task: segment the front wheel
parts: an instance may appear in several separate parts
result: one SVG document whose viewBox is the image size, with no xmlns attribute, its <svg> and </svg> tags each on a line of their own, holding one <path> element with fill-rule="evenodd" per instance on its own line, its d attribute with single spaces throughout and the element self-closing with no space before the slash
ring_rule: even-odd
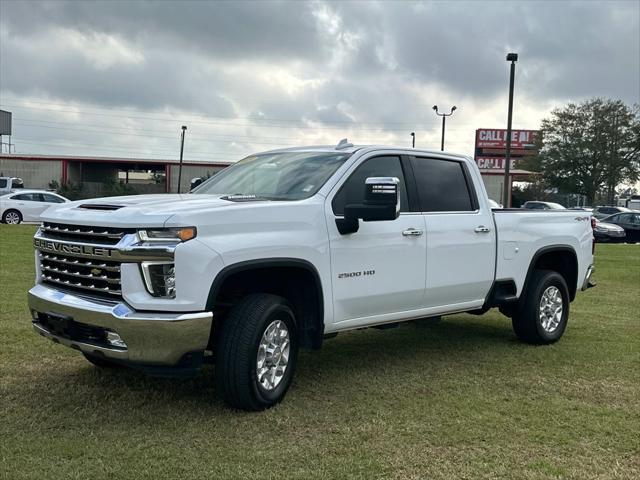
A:
<svg viewBox="0 0 640 480">
<path fill-rule="evenodd" d="M 6 210 L 2 216 L 2 221 L 6 224 L 19 224 L 21 223 L 23 218 L 21 214 L 18 210 L 13 209 L 11 210 Z"/>
<path fill-rule="evenodd" d="M 513 328 L 518 338 L 526 343 L 537 344 L 549 344 L 555 342 L 561 338 L 567 325 L 569 310 L 569 292 L 564 278 L 557 272 L 545 270 L 534 271 L 522 300 L 513 315 L 512 320 Z"/>
<path fill-rule="evenodd" d="M 298 349 L 298 337 L 294 314 L 287 301 L 281 297 L 268 294 L 253 294 L 245 297 L 232 309 L 224 322 L 217 344 L 217 356 L 215 376 L 217 394 L 229 405 L 236 408 L 249 411 L 263 410 L 276 404 L 282 400 L 291 383 L 296 365 Z"/>
</svg>

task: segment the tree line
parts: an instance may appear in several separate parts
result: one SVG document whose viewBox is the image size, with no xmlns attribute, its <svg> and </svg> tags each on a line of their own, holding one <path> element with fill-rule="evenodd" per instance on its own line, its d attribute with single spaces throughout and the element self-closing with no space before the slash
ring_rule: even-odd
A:
<svg viewBox="0 0 640 480">
<path fill-rule="evenodd" d="M 593 205 L 596 198 L 611 205 L 622 187 L 637 182 L 640 177 L 640 105 L 629 106 L 619 100 L 595 98 L 579 103 L 571 103 L 561 108 L 554 109 L 541 123 L 542 134 L 538 139 L 539 154 L 521 161 L 518 167 L 540 173 L 528 188 L 534 191 L 541 192 L 555 189 L 562 194 L 580 194 L 586 196 L 588 205 Z"/>
</svg>

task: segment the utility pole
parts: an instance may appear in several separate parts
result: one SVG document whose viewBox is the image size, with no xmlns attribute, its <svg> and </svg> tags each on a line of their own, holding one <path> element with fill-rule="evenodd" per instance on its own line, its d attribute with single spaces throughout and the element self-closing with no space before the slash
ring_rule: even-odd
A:
<svg viewBox="0 0 640 480">
<path fill-rule="evenodd" d="M 177 194 L 181 193 L 181 181 L 182 173 L 183 155 L 184 145 L 185 133 L 188 127 L 183 125 L 181 128 L 182 129 L 181 138 L 180 157 L 179 170 L 178 181 L 178 185 Z"/>
<path fill-rule="evenodd" d="M 412 138 L 412 148 L 415 148 L 415 132 L 411 132 L 410 135 Z"/>
<path fill-rule="evenodd" d="M 446 117 L 451 116 L 453 113 L 457 108 L 456 106 L 453 106 L 448 114 L 438 112 L 438 107 L 439 106 L 435 105 L 431 108 L 435 111 L 436 115 L 441 116 L 442 118 L 442 124 L 441 145 L 441 151 L 444 151 L 445 127 L 445 123 Z"/>
<path fill-rule="evenodd" d="M 506 143 L 505 164 L 503 196 L 503 204 L 505 208 L 509 208 L 511 205 L 510 200 L 511 194 L 510 171 L 511 143 L 512 120 L 514 88 L 515 70 L 515 64 L 518 59 L 518 53 L 510 53 L 506 55 L 506 60 L 511 62 L 510 69 L 509 101 L 508 106 L 507 133 Z"/>
<path fill-rule="evenodd" d="M 619 118 L 618 113 L 613 113 L 613 122 L 612 143 L 611 141 L 612 146 L 610 154 L 608 178 L 607 179 L 607 203 L 613 206 L 615 197 L 615 188 L 617 180 L 613 174 L 617 167 L 618 161 L 618 144 L 619 122 Z"/>
</svg>

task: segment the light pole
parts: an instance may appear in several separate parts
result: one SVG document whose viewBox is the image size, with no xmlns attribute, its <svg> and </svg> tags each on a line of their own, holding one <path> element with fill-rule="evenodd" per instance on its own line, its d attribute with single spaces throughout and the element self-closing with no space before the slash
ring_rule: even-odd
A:
<svg viewBox="0 0 640 480">
<path fill-rule="evenodd" d="M 412 148 L 415 148 L 415 132 L 411 132 L 410 135 L 412 138 Z"/>
<path fill-rule="evenodd" d="M 181 138 L 180 157 L 179 170 L 178 181 L 178 185 L 177 194 L 181 193 L 181 181 L 182 171 L 183 155 L 184 145 L 185 133 L 187 128 L 188 127 L 183 125 L 181 128 L 182 129 Z"/>
<path fill-rule="evenodd" d="M 453 113 L 457 108 L 458 107 L 454 106 L 452 107 L 450 113 L 447 114 L 438 112 L 438 107 L 439 106 L 435 105 L 432 107 L 436 114 L 437 115 L 442 117 L 442 128 L 441 147 L 441 151 L 444 151 L 445 128 L 445 123 L 446 117 L 451 116 Z"/>
<path fill-rule="evenodd" d="M 505 165 L 503 195 L 503 205 L 507 208 L 511 207 L 510 199 L 511 195 L 510 180 L 510 168 L 511 146 L 512 119 L 514 90 L 515 64 L 518 59 L 518 53 L 507 53 L 506 60 L 511 62 L 510 69 L 509 101 L 508 106 L 507 133 L 505 159 Z"/>
</svg>

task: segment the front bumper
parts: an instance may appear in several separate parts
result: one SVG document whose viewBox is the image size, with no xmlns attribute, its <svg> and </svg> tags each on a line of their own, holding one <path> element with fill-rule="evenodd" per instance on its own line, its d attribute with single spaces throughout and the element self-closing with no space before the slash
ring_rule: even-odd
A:
<svg viewBox="0 0 640 480">
<path fill-rule="evenodd" d="M 594 231 L 594 236 L 597 242 L 613 242 L 611 243 L 619 242 L 624 242 L 626 238 L 626 234 L 624 231 L 620 232 L 617 231 L 603 232 Z"/>
<path fill-rule="evenodd" d="M 92 355 L 97 355 L 117 362 L 143 367 L 178 367 L 187 355 L 195 354 L 201 357 L 208 344 L 212 323 L 212 312 L 185 313 L 145 312 L 136 311 L 123 302 L 109 302 L 96 299 L 90 299 L 61 291 L 38 283 L 28 292 L 28 302 L 32 313 L 34 330 L 56 342 Z M 74 331 L 89 332 L 83 336 L 74 334 L 64 328 L 52 328 L 49 319 L 75 326 Z M 94 332 L 112 332 L 118 335 L 123 343 L 112 345 Z"/>
</svg>

